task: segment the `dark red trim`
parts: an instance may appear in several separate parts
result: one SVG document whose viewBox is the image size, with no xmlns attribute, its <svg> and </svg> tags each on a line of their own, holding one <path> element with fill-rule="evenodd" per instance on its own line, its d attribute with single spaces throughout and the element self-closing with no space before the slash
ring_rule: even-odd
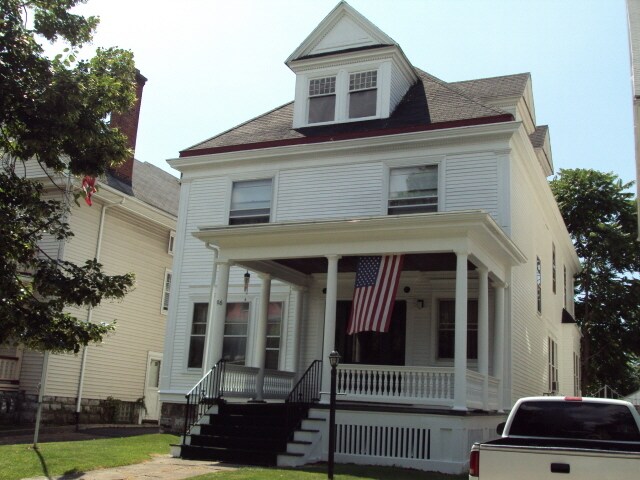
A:
<svg viewBox="0 0 640 480">
<path fill-rule="evenodd" d="M 310 144 L 362 138 L 385 136 L 406 133 L 453 128 L 468 126 L 509 122 L 515 120 L 511 114 L 504 114 L 495 116 L 436 123 L 427 125 L 391 128 L 378 130 L 345 133 L 330 135 L 295 138 L 217 147 L 204 148 L 200 149 L 186 150 L 180 152 L 180 158 L 232 152 L 284 146 Z"/>
</svg>

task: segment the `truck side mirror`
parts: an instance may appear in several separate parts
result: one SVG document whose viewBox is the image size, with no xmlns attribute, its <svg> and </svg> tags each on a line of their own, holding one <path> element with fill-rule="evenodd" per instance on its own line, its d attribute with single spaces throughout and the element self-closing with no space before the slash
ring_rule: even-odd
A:
<svg viewBox="0 0 640 480">
<path fill-rule="evenodd" d="M 502 422 L 497 425 L 496 431 L 498 435 L 502 435 L 503 432 L 506 424 L 506 422 Z"/>
</svg>

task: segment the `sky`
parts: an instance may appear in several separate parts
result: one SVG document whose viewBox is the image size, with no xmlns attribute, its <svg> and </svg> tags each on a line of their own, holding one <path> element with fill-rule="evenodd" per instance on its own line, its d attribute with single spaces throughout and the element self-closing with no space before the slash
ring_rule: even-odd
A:
<svg viewBox="0 0 640 480">
<path fill-rule="evenodd" d="M 349 0 L 349 4 L 396 41 L 413 65 L 447 82 L 531 72 L 537 125 L 549 125 L 555 171 L 564 168 L 590 168 L 615 173 L 627 182 L 635 179 L 631 73 L 625 0 Z M 337 4 L 338 0 L 111 0 L 90 0 L 75 11 L 98 16 L 102 19 L 90 48 L 114 46 L 133 50 L 138 69 L 148 80 L 144 89 L 135 157 L 178 175 L 165 161 L 179 156 L 180 151 L 294 99 L 295 74 L 283 63 Z"/>
</svg>

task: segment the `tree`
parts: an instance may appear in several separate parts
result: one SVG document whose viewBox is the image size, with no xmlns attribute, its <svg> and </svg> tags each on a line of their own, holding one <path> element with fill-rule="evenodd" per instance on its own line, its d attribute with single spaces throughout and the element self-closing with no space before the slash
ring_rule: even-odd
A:
<svg viewBox="0 0 640 480">
<path fill-rule="evenodd" d="M 576 311 L 576 320 L 583 334 L 582 347 L 582 366 L 583 392 L 595 392 L 606 384 L 623 394 L 636 389 L 640 386 L 640 362 L 640 243 L 637 239 L 637 212 L 633 195 L 628 192 L 633 183 L 623 183 L 614 173 L 604 173 L 588 169 L 563 169 L 551 182 L 551 187 L 583 267 L 575 279 Z"/>
<path fill-rule="evenodd" d="M 135 68 L 131 52 L 115 48 L 97 50 L 92 58 L 83 61 L 78 58 L 81 47 L 92 39 L 99 19 L 72 14 L 69 10 L 85 0 L 0 0 L 2 18 L 0 22 L 0 245 L 0 343 L 14 342 L 32 349 L 58 352 L 79 350 L 81 346 L 100 339 L 114 328 L 112 324 L 91 324 L 70 314 L 69 307 L 95 307 L 103 300 L 122 298 L 134 283 L 133 274 L 106 276 L 95 259 L 78 266 L 46 253 L 40 246 L 45 236 L 63 242 L 73 236 L 66 221 L 71 202 L 46 199 L 43 185 L 26 178 L 24 165 L 27 161 L 36 162 L 50 177 L 62 197 L 69 197 L 67 186 L 57 184 L 54 179 L 78 175 L 98 176 L 123 161 L 131 154 L 123 134 L 109 125 L 109 114 L 128 111 L 135 99 Z M 47 41 L 64 50 L 53 57 L 46 55 L 39 42 Z"/>
</svg>

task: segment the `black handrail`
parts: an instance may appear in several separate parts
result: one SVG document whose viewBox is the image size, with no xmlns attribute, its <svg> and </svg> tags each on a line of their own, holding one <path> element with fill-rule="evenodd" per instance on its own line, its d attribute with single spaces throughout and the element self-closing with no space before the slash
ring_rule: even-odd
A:
<svg viewBox="0 0 640 480">
<path fill-rule="evenodd" d="M 322 376 L 322 360 L 314 360 L 293 388 L 285 400 L 287 415 L 287 428 L 291 436 L 295 429 L 300 425 L 303 415 L 307 413 L 311 404 L 319 402 Z"/>
<path fill-rule="evenodd" d="M 184 428 L 184 438 L 189 433 L 190 429 L 208 410 L 214 403 L 222 397 L 224 374 L 226 362 L 221 360 L 212 367 L 212 368 L 186 395 L 185 421 Z"/>
</svg>

